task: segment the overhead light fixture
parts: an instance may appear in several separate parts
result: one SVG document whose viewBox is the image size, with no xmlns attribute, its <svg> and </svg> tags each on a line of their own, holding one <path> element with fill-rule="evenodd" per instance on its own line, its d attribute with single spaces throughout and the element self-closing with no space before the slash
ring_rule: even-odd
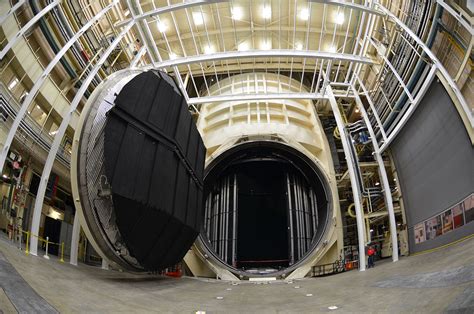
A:
<svg viewBox="0 0 474 314">
<path fill-rule="evenodd" d="M 295 48 L 297 50 L 303 50 L 303 44 L 301 42 L 297 42 L 299 43 L 296 43 Z"/>
<path fill-rule="evenodd" d="M 327 49 L 328 52 L 332 53 L 336 53 L 337 49 L 336 46 L 332 45 L 330 45 Z"/>
<path fill-rule="evenodd" d="M 52 136 L 56 134 L 57 134 L 58 130 L 53 131 L 49 132 L 49 135 Z"/>
<path fill-rule="evenodd" d="M 300 12 L 300 19 L 305 21 L 309 19 L 309 9 L 307 8 L 303 8 Z"/>
<path fill-rule="evenodd" d="M 177 54 L 173 53 L 172 51 L 170 54 L 169 52 L 169 58 L 172 60 L 176 59 L 178 57 Z"/>
<path fill-rule="evenodd" d="M 3 174 L 3 178 L 7 179 L 9 177 L 5 174 Z"/>
<path fill-rule="evenodd" d="M 19 80 L 16 78 L 13 80 L 12 80 L 8 86 L 8 89 L 11 90 L 18 84 Z"/>
<path fill-rule="evenodd" d="M 202 12 L 193 12 L 192 14 L 195 25 L 202 25 L 204 22 L 204 18 Z"/>
<path fill-rule="evenodd" d="M 271 40 L 267 39 L 263 41 L 262 41 L 261 45 L 261 49 L 264 50 L 271 50 L 272 46 L 272 44 Z"/>
<path fill-rule="evenodd" d="M 211 54 L 215 52 L 215 50 L 213 46 L 209 45 L 207 45 L 206 47 L 205 45 L 204 52 L 206 54 Z"/>
<path fill-rule="evenodd" d="M 375 183 L 376 187 L 377 186 L 381 184 L 378 182 Z"/>
<path fill-rule="evenodd" d="M 164 33 L 168 28 L 165 22 L 158 20 L 157 23 L 157 25 L 159 32 Z"/>
<path fill-rule="evenodd" d="M 338 12 L 336 15 L 335 23 L 339 25 L 342 25 L 344 23 L 345 17 L 343 12 Z"/>
<path fill-rule="evenodd" d="M 241 20 L 243 16 L 243 12 L 242 8 L 239 7 L 235 7 L 231 9 L 231 15 L 232 19 L 237 20 Z"/>
<path fill-rule="evenodd" d="M 370 232 L 374 232 L 374 230 L 372 229 L 370 229 Z"/>
<path fill-rule="evenodd" d="M 245 51 L 249 50 L 249 44 L 247 42 L 243 42 L 238 45 L 238 50 L 241 51 Z"/>
<path fill-rule="evenodd" d="M 37 107 L 35 108 L 40 109 L 40 106 L 38 105 L 35 106 Z"/>
<path fill-rule="evenodd" d="M 128 9 L 124 11 L 124 16 L 128 17 L 127 16 L 131 13 L 130 12 Z"/>
<path fill-rule="evenodd" d="M 355 113 L 359 113 L 360 111 L 357 107 L 355 110 Z"/>
<path fill-rule="evenodd" d="M 271 6 L 264 6 L 262 10 L 262 17 L 265 19 L 270 19 L 272 15 L 272 13 Z"/>
</svg>

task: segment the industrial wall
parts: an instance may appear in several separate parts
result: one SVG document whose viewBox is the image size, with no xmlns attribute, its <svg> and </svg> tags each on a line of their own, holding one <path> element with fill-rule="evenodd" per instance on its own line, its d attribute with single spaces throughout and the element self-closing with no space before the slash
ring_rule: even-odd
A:
<svg viewBox="0 0 474 314">
<path fill-rule="evenodd" d="M 412 253 L 434 248 L 451 242 L 474 233 L 474 223 L 471 219 L 474 211 L 472 201 L 474 197 L 470 196 L 474 191 L 474 150 L 464 125 L 455 106 L 441 83 L 434 81 L 416 110 L 391 147 L 398 174 L 406 212 L 408 228 L 410 251 Z"/>
</svg>

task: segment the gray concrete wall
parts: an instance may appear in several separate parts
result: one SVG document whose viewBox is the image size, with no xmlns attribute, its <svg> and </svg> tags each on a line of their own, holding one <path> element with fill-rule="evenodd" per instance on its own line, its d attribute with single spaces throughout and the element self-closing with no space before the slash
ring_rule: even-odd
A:
<svg viewBox="0 0 474 314">
<path fill-rule="evenodd" d="M 421 243 L 415 244 L 414 233 L 415 225 L 444 211 L 474 192 L 474 149 L 469 139 L 467 132 L 456 108 L 442 84 L 434 81 L 417 109 L 391 146 L 391 149 L 398 172 L 407 218 L 410 252 L 417 252 L 437 247 L 474 233 L 474 221 L 460 228 Z"/>
</svg>

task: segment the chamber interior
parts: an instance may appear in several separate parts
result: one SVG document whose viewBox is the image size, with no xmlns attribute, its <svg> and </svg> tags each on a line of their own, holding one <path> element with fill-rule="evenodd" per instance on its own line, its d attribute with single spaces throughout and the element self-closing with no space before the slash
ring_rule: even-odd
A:
<svg viewBox="0 0 474 314">
<path fill-rule="evenodd" d="M 320 178 L 316 166 L 292 149 L 287 148 L 283 149 L 283 145 L 267 145 L 250 145 L 230 151 L 210 166 L 205 181 L 205 194 L 206 198 L 204 223 L 201 237 L 210 253 L 221 262 L 235 270 L 251 273 L 269 273 L 283 270 L 299 262 L 311 251 L 319 240 L 325 227 L 328 214 L 328 202 L 324 183 Z"/>
</svg>

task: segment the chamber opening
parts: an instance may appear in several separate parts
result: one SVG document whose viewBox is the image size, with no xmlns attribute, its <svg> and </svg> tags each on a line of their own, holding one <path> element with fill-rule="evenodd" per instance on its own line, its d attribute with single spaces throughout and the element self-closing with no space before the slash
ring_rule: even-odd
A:
<svg viewBox="0 0 474 314">
<path fill-rule="evenodd" d="M 328 201 L 327 184 L 322 178 L 319 168 L 307 157 L 291 147 L 275 142 L 252 142 L 239 145 L 222 154 L 207 167 L 204 188 L 206 202 L 204 222 L 200 237 L 205 249 L 219 262 L 233 271 L 242 274 L 265 274 L 285 271 L 302 261 L 314 248 L 319 241 L 325 229 L 330 205 Z"/>
</svg>

